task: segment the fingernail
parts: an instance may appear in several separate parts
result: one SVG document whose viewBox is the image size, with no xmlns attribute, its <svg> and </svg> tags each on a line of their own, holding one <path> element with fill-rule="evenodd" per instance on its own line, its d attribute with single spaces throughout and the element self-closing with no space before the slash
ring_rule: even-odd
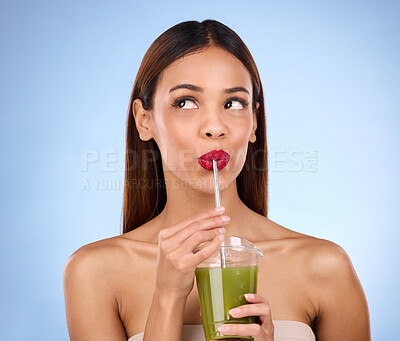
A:
<svg viewBox="0 0 400 341">
<path fill-rule="evenodd" d="M 222 241 L 224 240 L 224 235 L 219 235 L 219 240 Z"/>
<path fill-rule="evenodd" d="M 228 216 L 221 216 L 221 218 L 223 222 L 227 222 L 230 221 L 230 217 Z"/>
<path fill-rule="evenodd" d="M 218 331 L 222 332 L 226 332 L 229 331 L 230 328 L 227 326 L 220 326 L 218 329 Z"/>
<path fill-rule="evenodd" d="M 255 295 L 253 294 L 245 294 L 243 295 L 247 298 L 245 299 L 254 299 L 255 297 Z"/>
<path fill-rule="evenodd" d="M 226 233 L 226 229 L 224 228 L 219 228 L 218 230 L 220 234 L 222 234 Z"/>
<path fill-rule="evenodd" d="M 240 312 L 240 308 L 233 308 L 235 309 L 231 309 L 229 312 L 229 314 L 234 315 L 238 314 Z"/>
<path fill-rule="evenodd" d="M 222 213 L 225 209 L 225 207 L 223 206 L 218 206 L 220 207 L 215 207 L 215 211 L 219 213 Z"/>
</svg>

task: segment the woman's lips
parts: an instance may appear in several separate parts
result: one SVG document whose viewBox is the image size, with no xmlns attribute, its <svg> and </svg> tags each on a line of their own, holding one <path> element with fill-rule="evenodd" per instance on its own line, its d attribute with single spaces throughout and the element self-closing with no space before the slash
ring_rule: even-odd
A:
<svg viewBox="0 0 400 341">
<path fill-rule="evenodd" d="M 213 171 L 213 167 L 212 160 L 198 159 L 198 163 L 205 169 L 209 171 Z M 218 170 L 225 168 L 229 161 L 229 159 L 220 159 L 218 160 L 217 161 L 217 166 Z"/>
<path fill-rule="evenodd" d="M 217 166 L 218 170 L 220 170 L 224 168 L 228 163 L 230 159 L 230 157 L 229 153 L 225 152 L 225 151 L 221 149 L 219 150 L 213 150 L 205 154 L 198 158 L 198 163 L 205 169 L 209 171 L 213 171 L 213 165 L 212 160 L 215 159 L 217 160 Z"/>
</svg>

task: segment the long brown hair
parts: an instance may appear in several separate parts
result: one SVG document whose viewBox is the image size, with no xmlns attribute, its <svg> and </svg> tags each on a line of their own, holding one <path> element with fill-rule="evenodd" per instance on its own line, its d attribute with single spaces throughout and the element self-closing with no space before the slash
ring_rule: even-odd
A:
<svg viewBox="0 0 400 341">
<path fill-rule="evenodd" d="M 126 151 L 123 208 L 123 233 L 128 232 L 142 225 L 157 216 L 165 207 L 167 196 L 160 151 L 154 139 L 143 141 L 139 137 L 132 110 L 132 105 L 135 99 L 141 99 L 144 110 L 152 110 L 155 90 L 160 73 L 168 66 L 176 60 L 190 53 L 199 52 L 213 45 L 222 48 L 240 60 L 250 73 L 253 89 L 252 109 L 256 112 L 257 120 L 256 139 L 255 143 L 249 143 L 246 160 L 243 168 L 236 180 L 239 197 L 247 207 L 260 214 L 267 217 L 268 201 L 268 175 L 266 129 L 263 89 L 258 70 L 251 54 L 247 47 L 238 35 L 230 28 L 218 21 L 209 19 L 201 22 L 195 21 L 185 21 L 170 28 L 163 33 L 151 44 L 144 57 L 138 71 L 132 90 L 128 111 L 126 138 Z M 257 100 L 261 105 L 256 109 Z"/>
</svg>

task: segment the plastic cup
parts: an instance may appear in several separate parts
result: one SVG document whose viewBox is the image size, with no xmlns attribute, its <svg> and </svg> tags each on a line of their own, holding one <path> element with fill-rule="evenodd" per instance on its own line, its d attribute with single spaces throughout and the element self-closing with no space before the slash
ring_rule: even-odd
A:
<svg viewBox="0 0 400 341">
<path fill-rule="evenodd" d="M 252 336 L 223 335 L 217 329 L 224 324 L 245 324 L 258 323 L 257 316 L 251 316 L 240 318 L 234 318 L 229 314 L 229 310 L 245 304 L 249 304 L 243 294 L 257 292 L 258 267 L 259 258 L 263 256 L 263 252 L 252 243 L 243 238 L 232 236 L 226 236 L 224 245 L 221 248 L 225 255 L 226 267 L 221 267 L 221 254 L 219 250 L 197 267 L 195 272 L 200 304 L 203 326 L 207 341 L 214 340 L 229 339 L 233 339 L 237 338 L 247 340 L 253 340 Z M 205 245 L 202 245 L 193 251 L 198 252 Z"/>
</svg>

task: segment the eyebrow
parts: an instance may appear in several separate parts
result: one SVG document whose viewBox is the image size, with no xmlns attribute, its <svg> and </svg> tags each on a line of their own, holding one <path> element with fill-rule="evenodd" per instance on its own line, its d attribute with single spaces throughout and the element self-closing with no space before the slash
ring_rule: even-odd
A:
<svg viewBox="0 0 400 341">
<path fill-rule="evenodd" d="M 199 92 L 203 92 L 205 90 L 204 89 L 198 86 L 191 84 L 183 83 L 185 84 L 179 84 L 173 87 L 169 90 L 169 94 L 170 93 L 175 90 L 184 88 L 187 89 Z M 249 94 L 249 92 L 246 88 L 242 87 L 235 87 L 231 88 L 228 88 L 224 90 L 224 93 L 228 93 L 242 92 L 247 92 L 245 93 Z"/>
</svg>

